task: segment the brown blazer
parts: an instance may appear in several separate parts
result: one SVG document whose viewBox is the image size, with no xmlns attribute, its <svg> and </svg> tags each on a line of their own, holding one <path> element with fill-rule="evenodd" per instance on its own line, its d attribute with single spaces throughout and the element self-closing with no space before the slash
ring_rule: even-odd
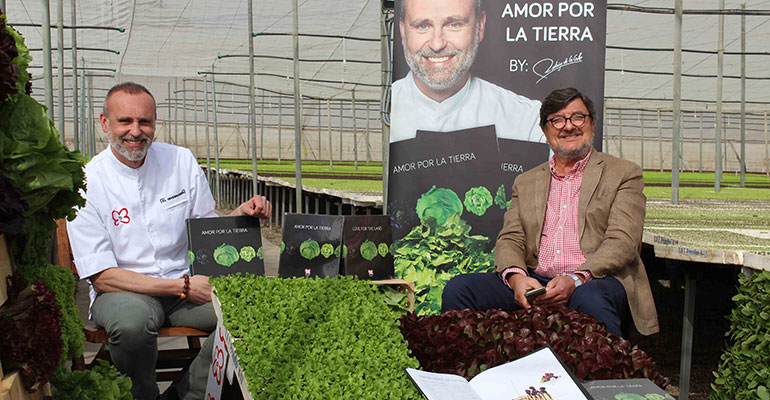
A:
<svg viewBox="0 0 770 400">
<path fill-rule="evenodd" d="M 645 269 L 638 252 L 642 237 L 646 199 L 642 191 L 643 181 L 641 168 L 634 163 L 593 150 L 584 171 L 579 198 L 578 225 L 581 249 L 587 261 L 577 269 L 589 271 L 595 279 L 610 275 L 620 280 L 626 291 L 634 323 L 639 332 L 645 335 L 656 333 L 659 329 L 656 309 Z M 545 215 L 551 177 L 549 165 L 547 162 L 517 177 L 514 183 L 511 205 L 504 218 L 504 225 L 497 239 L 495 253 L 496 272 L 500 273 L 507 268 L 515 266 L 530 271 L 536 267 L 540 240 Z"/>
</svg>

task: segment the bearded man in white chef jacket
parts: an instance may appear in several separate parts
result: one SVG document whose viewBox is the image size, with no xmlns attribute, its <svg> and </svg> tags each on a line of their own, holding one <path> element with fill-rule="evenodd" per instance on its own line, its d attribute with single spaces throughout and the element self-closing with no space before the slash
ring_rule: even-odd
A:
<svg viewBox="0 0 770 400">
<path fill-rule="evenodd" d="M 188 326 L 212 332 L 217 325 L 211 302 L 211 287 L 206 276 L 189 276 L 186 234 L 186 218 L 216 217 L 215 203 L 204 175 L 192 153 L 187 149 L 164 143 L 153 143 L 156 125 L 156 103 L 151 93 L 142 85 L 128 82 L 115 85 L 107 94 L 100 119 L 103 130 L 108 134 L 110 145 L 86 165 L 86 205 L 67 226 L 78 275 L 90 282 L 91 318 L 109 334 L 110 354 L 118 369 L 133 380 L 132 393 L 135 399 L 155 400 L 159 395 L 155 371 L 158 329 L 164 326 Z M 174 389 L 178 397 L 184 399 L 204 399 L 214 335 L 210 335 L 184 378 Z M 266 218 L 271 213 L 271 205 L 263 196 L 254 196 L 230 214 Z"/>
</svg>

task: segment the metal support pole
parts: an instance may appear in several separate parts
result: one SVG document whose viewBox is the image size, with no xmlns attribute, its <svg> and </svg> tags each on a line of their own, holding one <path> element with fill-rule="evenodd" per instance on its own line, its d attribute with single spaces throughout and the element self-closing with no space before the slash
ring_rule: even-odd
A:
<svg viewBox="0 0 770 400">
<path fill-rule="evenodd" d="M 745 2 L 741 7 L 742 14 L 741 15 L 741 110 L 740 141 L 740 187 L 745 187 L 746 163 L 746 151 L 745 147 L 746 139 L 746 114 L 745 110 L 746 98 L 746 28 Z"/>
<path fill-rule="evenodd" d="M 603 151 L 609 153 L 609 133 L 607 129 L 608 123 L 608 117 L 607 119 L 608 113 L 606 105 L 603 109 L 603 117 L 602 121 L 603 125 L 603 129 L 602 129 L 604 141 Z"/>
<path fill-rule="evenodd" d="M 329 167 L 331 171 L 333 168 L 333 146 L 332 141 L 331 122 L 330 105 L 330 101 L 331 100 L 327 99 L 327 130 L 329 142 Z"/>
<path fill-rule="evenodd" d="M 702 172 L 703 160 L 703 113 L 701 113 L 700 116 L 700 120 L 699 141 L 699 172 Z"/>
<path fill-rule="evenodd" d="M 175 76 L 174 81 L 173 103 L 174 113 L 173 123 L 174 131 L 174 145 L 178 145 L 179 141 L 178 140 L 178 80 Z"/>
<path fill-rule="evenodd" d="M 672 172 L 671 195 L 671 203 L 675 205 L 679 204 L 679 140 L 681 132 L 681 64 L 682 42 L 682 4 L 683 0 L 675 0 L 674 59 L 673 101 L 673 118 L 672 141 Z"/>
<path fill-rule="evenodd" d="M 81 125 L 81 136 L 80 147 L 79 149 L 81 153 L 85 155 L 86 151 L 87 135 L 87 126 L 86 122 L 87 118 L 85 110 L 85 92 L 86 88 L 85 69 L 81 69 L 81 76 L 80 80 L 83 86 L 80 92 L 80 114 L 82 117 L 82 121 L 78 121 Z M 84 60 L 80 59 L 82 60 L 85 67 Z"/>
<path fill-rule="evenodd" d="M 210 147 L 209 122 L 209 108 L 208 85 L 208 77 L 204 74 L 204 93 L 205 97 L 204 102 L 205 126 L 206 150 L 207 176 L 207 179 L 211 187 L 211 170 Z"/>
<path fill-rule="evenodd" d="M 193 111 L 194 129 L 194 138 L 195 154 L 196 160 L 199 156 L 199 151 L 200 153 L 198 138 L 198 116 L 197 105 L 198 101 L 197 96 L 197 80 L 193 80 L 194 86 L 193 84 L 194 104 Z"/>
<path fill-rule="evenodd" d="M 339 151 L 339 161 L 342 162 L 343 158 L 343 129 L 344 125 L 343 116 L 344 113 L 343 108 L 343 102 L 344 101 L 340 100 L 340 120 Z"/>
<path fill-rule="evenodd" d="M 72 109 L 73 119 L 73 139 L 74 137 L 73 150 L 79 150 L 79 135 L 80 133 L 78 127 L 79 123 L 78 104 L 78 85 L 77 46 L 77 29 L 74 27 L 77 26 L 76 19 L 76 0 L 71 0 L 71 24 L 73 27 L 71 30 L 72 66 L 72 85 L 73 89 L 72 93 L 73 105 Z"/>
<path fill-rule="evenodd" d="M 167 82 L 167 110 L 168 114 L 167 133 L 168 139 L 167 137 L 167 142 L 171 142 L 172 140 L 172 136 L 171 132 L 172 128 L 172 123 L 171 102 L 171 81 Z"/>
<path fill-rule="evenodd" d="M 298 20 L 298 0 L 292 1 L 294 11 L 293 14 L 293 75 L 294 97 L 294 120 L 295 142 L 295 175 L 296 183 L 295 187 L 296 191 L 295 197 L 296 203 L 295 209 L 299 212 L 302 208 L 302 187 L 301 178 L 302 180 L 301 166 L 302 162 L 301 157 L 302 131 L 301 126 L 301 113 L 300 104 L 302 100 L 301 98 L 299 81 L 300 77 L 299 70 L 299 43 Z"/>
<path fill-rule="evenodd" d="M 188 149 L 187 130 L 187 111 L 186 88 L 186 81 L 183 77 L 182 82 L 182 94 L 183 100 L 182 111 L 183 133 L 183 146 Z"/>
<path fill-rule="evenodd" d="M 64 20 L 64 13 L 63 0 L 57 0 L 57 51 L 59 60 L 58 69 L 58 126 L 60 142 L 66 146 L 65 141 L 65 118 L 64 95 L 64 32 L 63 28 Z"/>
<path fill-rule="evenodd" d="M 93 157 L 96 153 L 95 146 L 95 129 L 94 124 L 95 118 L 94 118 L 93 93 L 93 77 L 88 75 L 88 106 L 89 116 L 88 120 L 89 128 L 88 130 L 89 134 L 89 143 L 88 152 L 89 156 Z"/>
<path fill-rule="evenodd" d="M 254 84 L 254 53 L 253 30 L 253 4 L 252 0 L 247 0 L 248 4 L 248 30 L 249 52 L 249 133 L 247 137 L 250 138 L 252 161 L 252 180 L 253 194 L 256 195 L 258 191 L 258 179 L 257 158 L 256 135 L 255 95 Z"/>
<path fill-rule="evenodd" d="M 371 162 L 370 139 L 370 103 L 368 100 L 366 103 L 366 134 L 365 139 L 366 153 L 366 157 L 367 166 Z"/>
<path fill-rule="evenodd" d="M 717 98 L 715 124 L 715 170 L 714 191 L 719 194 L 720 190 L 722 169 L 722 146 L 721 142 L 722 130 L 722 109 L 723 101 L 722 97 L 723 85 L 724 32 L 724 14 L 720 12 L 718 19 L 718 43 L 717 88 Z M 720 11 L 724 10 L 725 0 L 719 0 L 719 5 Z"/>
<path fill-rule="evenodd" d="M 265 124 L 264 120 L 265 114 L 264 91 L 263 89 L 261 98 L 262 100 L 262 105 L 260 108 L 261 123 L 260 128 L 260 157 L 259 155 L 260 160 L 263 160 L 264 146 L 264 132 Z"/>
<path fill-rule="evenodd" d="M 685 271 L 685 289 L 684 310 L 681 353 L 680 378 L 679 387 L 680 393 L 679 400 L 687 400 L 689 397 L 690 377 L 692 357 L 692 340 L 694 329 L 695 290 L 696 288 L 696 282 L 690 271 Z"/>
<path fill-rule="evenodd" d="M 317 125 L 318 129 L 318 151 L 317 160 L 321 162 L 322 156 L 322 144 L 321 123 L 321 103 L 321 99 L 318 100 L 318 104 L 317 117 L 318 121 Z"/>
<path fill-rule="evenodd" d="M 220 173 L 219 152 L 220 147 L 218 140 L 217 106 L 216 96 L 215 79 L 213 72 L 213 67 L 212 65 L 211 70 L 212 108 L 213 125 L 215 153 L 215 168 L 216 172 L 215 185 L 215 199 L 217 204 L 220 204 L 221 198 Z"/>
<path fill-rule="evenodd" d="M 659 152 L 658 150 L 659 157 L 660 173 L 662 176 L 663 172 L 663 165 L 662 132 L 661 110 L 657 109 L 658 136 Z"/>
<path fill-rule="evenodd" d="M 640 110 L 639 115 L 639 126 L 641 129 L 642 143 L 641 141 L 642 148 L 642 152 L 641 150 L 642 156 L 640 166 L 643 172 L 644 170 L 644 116 L 643 118 Z"/>
<path fill-rule="evenodd" d="M 42 6 L 42 27 L 43 53 L 45 104 L 47 108 L 47 114 L 50 120 L 54 121 L 53 104 L 52 70 L 51 49 L 50 26 L 50 15 L 49 0 L 41 0 Z"/>
<path fill-rule="evenodd" d="M 279 95 L 277 96 L 278 100 L 278 116 L 279 114 L 278 123 L 278 163 L 280 164 L 282 158 L 281 155 L 281 147 L 282 125 L 282 97 Z"/>
<path fill-rule="evenodd" d="M 768 112 L 766 110 L 764 113 L 764 122 L 765 144 L 765 168 L 766 176 L 770 179 L 770 156 L 768 146 L 768 120 L 767 116 Z"/>
<path fill-rule="evenodd" d="M 619 158 L 624 158 L 623 151 L 623 128 L 622 109 L 618 109 L 618 127 L 619 145 L 618 143 L 619 149 Z"/>
<path fill-rule="evenodd" d="M 390 42 L 390 36 L 388 32 L 388 14 L 382 10 L 380 17 L 380 39 L 381 75 L 382 99 L 385 99 L 389 91 L 388 87 L 391 83 L 390 72 L 391 65 L 389 52 Z M 382 136 L 381 140 L 382 150 L 382 181 L 383 185 L 382 189 L 383 197 L 383 214 L 387 215 L 388 211 L 389 155 L 389 146 L 390 126 L 386 123 L 383 117 L 388 110 L 384 106 L 384 100 L 380 109 L 379 118 L 382 129 Z"/>
<path fill-rule="evenodd" d="M 355 89 L 352 92 L 352 108 L 353 130 L 353 143 L 354 163 L 354 167 L 355 171 L 358 171 L 358 164 L 357 141 L 357 131 L 356 114 L 356 110 Z"/>
</svg>

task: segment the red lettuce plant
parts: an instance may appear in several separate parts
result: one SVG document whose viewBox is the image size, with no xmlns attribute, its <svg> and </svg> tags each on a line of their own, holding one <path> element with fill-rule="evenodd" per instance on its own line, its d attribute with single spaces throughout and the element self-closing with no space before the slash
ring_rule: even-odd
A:
<svg viewBox="0 0 770 400">
<path fill-rule="evenodd" d="M 36 391 L 40 385 L 49 381 L 62 356 L 62 343 L 60 323 L 61 313 L 57 305 L 54 293 L 42 280 L 38 280 L 28 287 L 23 278 L 18 274 L 11 277 L 8 289 L 8 300 L 0 310 L 0 357 L 6 370 L 19 370 L 25 387 L 30 392 Z"/>
<path fill-rule="evenodd" d="M 648 378 L 664 389 L 670 381 L 658 371 L 649 356 L 625 339 L 608 333 L 604 324 L 587 315 L 565 307 L 553 308 L 534 307 L 529 309 L 509 313 L 501 310 L 479 312 L 467 310 L 451 311 L 435 316 L 418 316 L 412 313 L 401 316 L 401 331 L 413 355 L 425 370 L 457 374 L 469 379 L 486 369 L 522 357 L 543 346 L 550 345 L 558 356 L 574 373 L 577 378 L 583 380 L 605 379 Z"/>
</svg>

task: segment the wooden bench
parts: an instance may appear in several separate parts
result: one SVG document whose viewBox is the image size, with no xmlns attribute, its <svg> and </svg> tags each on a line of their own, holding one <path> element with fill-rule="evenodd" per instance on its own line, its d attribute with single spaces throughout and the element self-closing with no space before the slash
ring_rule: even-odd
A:
<svg viewBox="0 0 770 400">
<path fill-rule="evenodd" d="M 198 329 L 186 327 L 165 327 L 158 330 L 158 338 L 179 337 L 187 338 L 187 348 L 159 350 L 156 366 L 157 382 L 167 381 L 177 382 L 186 371 L 192 361 L 197 355 L 201 347 L 201 339 L 205 339 L 210 333 Z M 87 342 L 101 345 L 95 357 L 90 363 L 86 364 L 83 356 L 73 359 L 73 369 L 80 370 L 92 368 L 99 359 L 105 360 L 112 363 L 107 346 L 109 337 L 104 329 L 96 327 L 85 327 L 83 331 Z M 65 220 L 57 220 L 56 240 L 59 265 L 69 269 L 78 280 L 77 271 L 73 261 Z"/>
</svg>

